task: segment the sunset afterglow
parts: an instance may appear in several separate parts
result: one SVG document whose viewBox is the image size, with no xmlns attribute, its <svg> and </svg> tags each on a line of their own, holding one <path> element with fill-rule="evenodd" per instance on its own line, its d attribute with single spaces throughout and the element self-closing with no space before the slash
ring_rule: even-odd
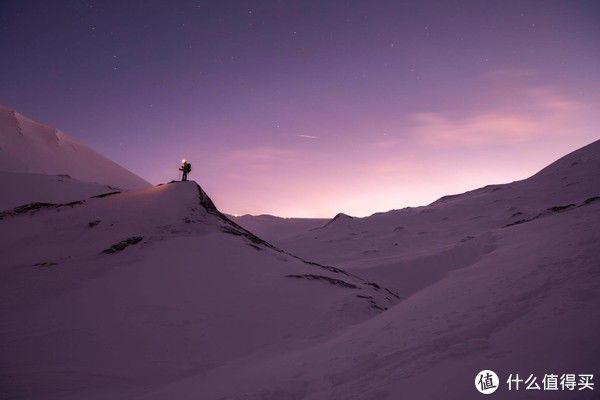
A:
<svg viewBox="0 0 600 400">
<path fill-rule="evenodd" d="M 492 182 L 501 183 L 526 178 L 562 155 L 598 138 L 600 41 L 598 4 L 558 2 L 450 2 L 380 3 L 376 8 L 366 2 L 258 3 L 199 2 L 103 4 L 89 2 L 64 10 L 51 3 L 31 4 L 12 1 L 2 7 L 4 32 L 0 39 L 0 51 L 13 55 L 3 61 L 4 78 L 0 83 L 3 99 L 9 106 L 71 134 L 154 184 L 177 179 L 178 160 L 184 157 L 195 166 L 190 178 L 201 184 L 223 210 L 232 213 L 330 217 L 339 212 L 362 216 L 379 211 L 426 204 L 445 194 L 465 191 Z M 66 47 L 56 47 L 55 36 L 79 37 Z M 51 29 L 55 35 L 41 34 Z"/>
</svg>

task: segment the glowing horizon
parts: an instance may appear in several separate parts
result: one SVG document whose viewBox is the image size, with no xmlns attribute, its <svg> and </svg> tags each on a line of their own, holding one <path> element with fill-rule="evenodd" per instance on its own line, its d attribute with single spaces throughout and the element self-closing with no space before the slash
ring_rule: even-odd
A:
<svg viewBox="0 0 600 400">
<path fill-rule="evenodd" d="M 459 193 L 486 185 L 524 179 L 568 153 L 599 138 L 600 67 L 600 6 L 590 3 L 503 2 L 498 4 L 425 2 L 373 4 L 335 1 L 325 4 L 298 4 L 267 1 L 229 4 L 210 2 L 155 2 L 141 9 L 132 4 L 57 5 L 8 3 L 0 6 L 6 27 L 0 41 L 0 53 L 14 55 L 3 60 L 0 102 L 36 119 L 65 131 L 154 184 L 178 178 L 178 160 L 188 160 L 194 166 L 189 178 L 200 183 L 222 211 L 234 214 L 268 214 L 286 217 L 332 217 L 339 212 L 357 216 L 429 203 L 444 195 Z"/>
</svg>

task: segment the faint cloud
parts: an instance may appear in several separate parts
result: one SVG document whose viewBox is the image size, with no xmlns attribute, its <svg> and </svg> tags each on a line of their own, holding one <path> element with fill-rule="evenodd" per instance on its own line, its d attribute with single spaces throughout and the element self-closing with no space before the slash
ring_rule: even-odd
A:
<svg viewBox="0 0 600 400">
<path fill-rule="evenodd" d="M 228 165 L 234 165 L 257 170 L 268 170 L 284 162 L 288 162 L 298 157 L 298 153 L 294 150 L 265 146 L 257 147 L 231 150 L 225 154 L 224 159 Z"/>
<path fill-rule="evenodd" d="M 301 134 L 295 134 L 297 135 L 293 135 L 296 137 L 310 139 L 315 139 L 319 138 L 317 136 Z"/>
<path fill-rule="evenodd" d="M 517 111 L 505 112 L 495 111 L 485 112 L 464 117 L 452 117 L 443 113 L 429 112 L 414 113 L 410 117 L 413 123 L 412 135 L 429 144 L 479 145 L 517 143 L 550 135 L 566 134 L 569 130 L 569 123 L 576 120 L 578 112 L 585 108 L 585 104 L 572 99 L 551 88 L 545 87 L 537 87 L 521 90 L 513 94 L 513 108 Z"/>
<path fill-rule="evenodd" d="M 459 144 L 482 144 L 499 141 L 521 141 L 536 134 L 536 124 L 528 118 L 518 115 L 489 113 L 460 119 L 452 119 L 440 113 L 414 113 L 413 119 L 417 125 L 412 132 L 420 138 L 432 143 L 453 142 Z"/>
<path fill-rule="evenodd" d="M 567 97 L 561 94 L 555 89 L 547 87 L 537 87 L 526 90 L 526 94 L 531 101 L 541 109 L 553 113 L 559 113 L 562 115 L 569 114 L 585 109 L 587 104 Z"/>
</svg>

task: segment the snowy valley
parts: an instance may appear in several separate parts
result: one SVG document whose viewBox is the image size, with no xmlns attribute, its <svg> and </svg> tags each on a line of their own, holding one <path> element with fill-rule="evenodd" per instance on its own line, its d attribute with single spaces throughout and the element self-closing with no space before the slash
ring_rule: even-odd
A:
<svg viewBox="0 0 600 400">
<path fill-rule="evenodd" d="M 285 219 L 269 216 L 226 217 L 196 182 L 173 182 L 153 186 L 63 134 L 0 107 L 0 276 L 0 399 L 235 399 L 298 400 L 463 399 L 480 397 L 472 385 L 478 370 L 494 369 L 504 381 L 509 374 L 598 373 L 600 313 L 600 140 L 565 156 L 526 180 L 483 188 L 443 198 L 427 206 L 382 212 L 363 219 L 340 215 L 334 219 Z M 554 392 L 552 398 L 597 399 L 597 391 Z M 510 398 L 547 398 L 547 392 L 513 392 Z M 77 172 L 81 154 L 93 161 L 94 169 Z M 505 386 L 495 395 L 504 399 Z M 30 156 L 36 162 L 16 162 Z"/>
</svg>

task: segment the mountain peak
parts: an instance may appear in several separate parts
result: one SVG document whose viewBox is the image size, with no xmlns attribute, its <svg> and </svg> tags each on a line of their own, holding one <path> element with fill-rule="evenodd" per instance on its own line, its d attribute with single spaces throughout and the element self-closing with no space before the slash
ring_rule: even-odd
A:
<svg viewBox="0 0 600 400">
<path fill-rule="evenodd" d="M 329 221 L 332 222 L 333 222 L 337 220 L 348 219 L 354 219 L 355 217 L 340 212 Z"/>
<path fill-rule="evenodd" d="M 0 171 L 54 175 L 67 175 L 82 181 L 115 186 L 125 189 L 141 188 L 151 186 L 148 182 L 59 130 L 50 126 L 34 121 L 7 107 L 0 105 Z"/>
</svg>

